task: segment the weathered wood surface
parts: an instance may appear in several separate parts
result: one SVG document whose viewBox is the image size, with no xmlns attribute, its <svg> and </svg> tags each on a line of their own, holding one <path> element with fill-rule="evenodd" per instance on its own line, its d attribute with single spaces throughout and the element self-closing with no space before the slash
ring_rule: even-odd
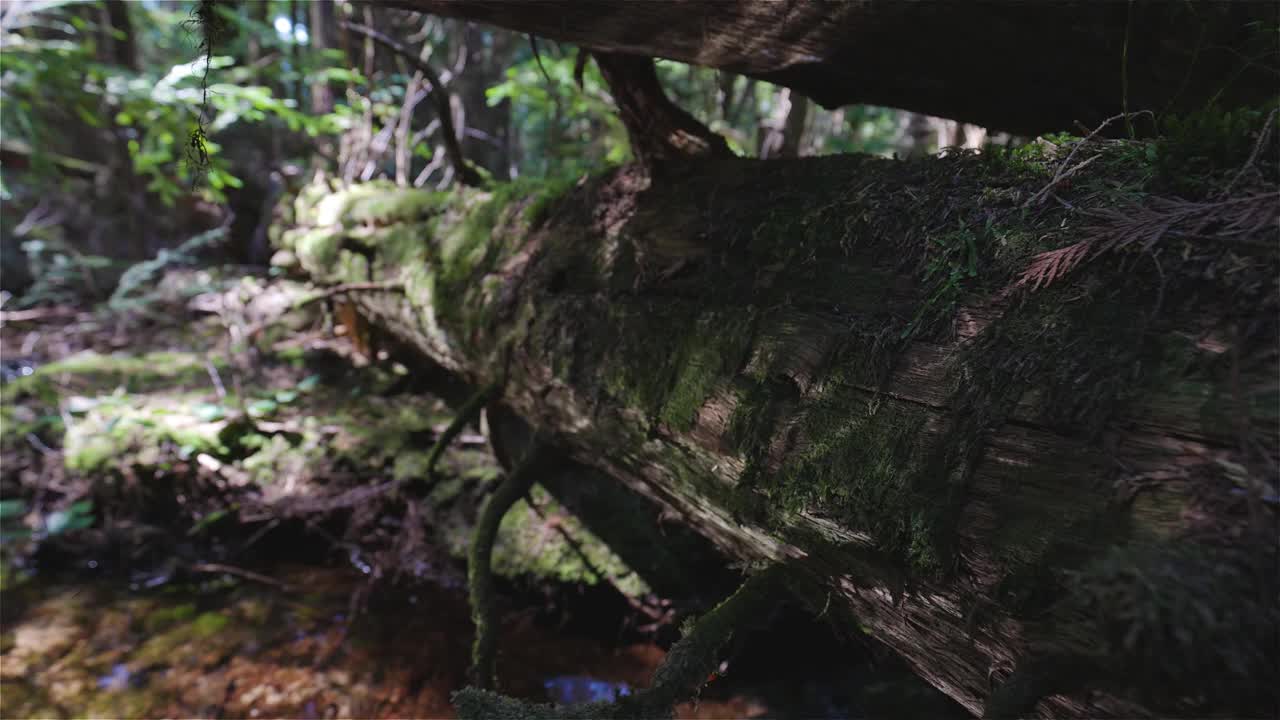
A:
<svg viewBox="0 0 1280 720">
<path fill-rule="evenodd" d="M 1091 675 L 1037 680 L 1041 715 L 1114 716 L 1144 711 L 1124 698 L 1139 682 L 1128 674 L 1138 664 L 1067 600 L 1068 574 L 1128 548 L 1194 543 L 1210 533 L 1244 539 L 1260 523 L 1275 523 L 1274 505 L 1258 504 L 1276 462 L 1275 360 L 1277 254 L 1272 220 L 1259 252 L 1239 256 L 1172 236 L 1153 254 L 1102 256 L 1045 290 L 1004 292 L 1035 253 L 1084 238 L 1089 222 L 1062 208 L 1023 212 L 1022 204 L 1044 177 L 991 160 L 964 156 L 905 163 L 848 157 L 764 162 L 735 159 L 706 161 L 674 182 L 656 184 L 626 168 L 581 181 L 557 198 L 528 186 L 439 197 L 384 187 L 308 191 L 298 202 L 297 227 L 283 236 L 313 278 L 326 282 L 401 280 L 406 292 L 361 294 L 356 300 L 374 321 L 475 384 L 504 381 L 503 402 L 575 457 L 666 506 L 732 556 L 747 561 L 788 559 L 822 605 L 894 648 L 928 681 L 977 714 L 1011 674 L 1045 656 L 1108 654 Z M 1219 644 L 1231 648 L 1264 642 L 1251 616 Z M 1064 195 L 1078 205 L 1101 198 L 1084 179 Z M 1169 678 L 1198 688 L 1196 671 L 1175 669 Z M 1248 511 L 1235 499 L 1243 487 L 1255 500 Z M 955 270 L 961 278 L 950 291 L 939 279 Z M 1233 273 L 1204 271 L 1228 260 Z M 1220 652 L 1197 644 L 1188 654 Z"/>
<path fill-rule="evenodd" d="M 797 90 L 828 107 L 860 103 L 886 105 L 1030 135 L 1052 131 L 1075 131 L 1079 122 L 1090 128 L 1118 113 L 1143 109 L 1159 112 L 1198 110 L 1212 97 L 1229 106 L 1261 102 L 1274 94 L 1279 59 L 1273 33 L 1280 11 L 1273 2 L 1026 2 L 1019 0 L 980 3 L 764 2 L 757 0 L 646 0 L 642 2 L 589 2 L 546 0 L 397 0 L 396 6 L 481 22 L 603 51 L 666 58 L 740 73 Z"/>
</svg>

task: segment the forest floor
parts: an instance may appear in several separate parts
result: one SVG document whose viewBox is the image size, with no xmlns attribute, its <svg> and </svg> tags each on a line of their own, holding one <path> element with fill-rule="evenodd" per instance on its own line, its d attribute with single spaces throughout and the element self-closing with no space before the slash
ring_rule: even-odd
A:
<svg viewBox="0 0 1280 720">
<path fill-rule="evenodd" d="M 139 313 L 67 312 L 0 323 L 0 341 L 6 349 L 0 393 L 0 563 L 4 611 L 0 619 L 0 717 L 450 717 L 450 692 L 465 686 L 471 631 L 463 562 L 479 500 L 503 474 L 479 425 L 463 432 L 444 455 L 438 479 L 425 472 L 429 449 L 451 419 L 450 410 L 410 370 L 343 325 L 343 308 L 308 301 L 308 288 L 288 281 L 184 270 L 165 277 Z M 572 702 L 603 699 L 647 685 L 674 635 L 675 611 L 654 623 L 650 611 L 667 607 L 610 550 L 537 486 L 502 521 L 493 567 L 504 582 L 499 670 L 504 692 L 530 699 Z M 740 644 L 730 672 L 708 685 L 699 703 L 678 707 L 679 717 L 881 716 L 910 693 L 941 718 L 956 709 L 881 655 L 831 641 L 821 623 L 785 612 L 765 631 Z"/>
</svg>

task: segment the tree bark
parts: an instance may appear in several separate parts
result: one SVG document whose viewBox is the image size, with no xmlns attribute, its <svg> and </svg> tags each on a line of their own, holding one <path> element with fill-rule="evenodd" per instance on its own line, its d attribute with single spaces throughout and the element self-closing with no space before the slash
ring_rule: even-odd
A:
<svg viewBox="0 0 1280 720">
<path fill-rule="evenodd" d="M 130 19 L 128 5 L 124 0 L 106 0 L 104 6 L 107 19 L 107 28 L 111 35 L 106 44 L 111 49 L 110 58 L 116 65 L 136 72 L 139 69 L 137 51 L 132 23 Z"/>
<path fill-rule="evenodd" d="M 674 162 L 678 163 L 701 157 L 731 154 L 724 139 L 712 132 L 690 114 L 667 97 L 660 83 L 652 59 L 609 53 L 595 53 L 594 57 L 627 130 L 633 152 L 640 163 L 651 168 Z"/>
<path fill-rule="evenodd" d="M 1125 213 L 1104 215 L 1117 199 L 1094 190 L 1084 170 L 1054 188 L 1065 204 L 1037 209 L 1027 199 L 1061 178 L 999 156 L 954 156 L 905 162 L 850 157 L 765 161 L 718 157 L 685 168 L 679 183 L 662 184 L 629 167 L 586 180 L 559 196 L 520 186 L 442 196 L 377 186 L 305 191 L 298 201 L 300 226 L 283 235 L 309 273 L 325 282 L 401 281 L 405 294 L 361 294 L 355 300 L 370 317 L 440 364 L 480 385 L 502 380 L 502 402 L 575 459 L 658 501 L 729 554 L 746 562 L 783 561 L 813 607 L 890 645 L 922 677 L 976 714 L 1111 717 L 1141 712 L 1254 714 L 1277 700 L 1264 676 L 1276 659 L 1275 488 L 1277 417 L 1273 406 L 1278 314 L 1274 191 L 1197 205 L 1145 251 L 1125 250 L 1019 287 L 1043 252 L 1086 239 L 1103 244 L 1124 223 L 1167 212 L 1134 194 Z M 1120 186 L 1145 172 L 1119 143 L 1086 170 L 1132 163 L 1134 176 L 1101 178 Z"/>
<path fill-rule="evenodd" d="M 334 0 L 312 0 L 309 9 L 309 42 L 312 51 L 318 58 L 320 53 L 335 46 L 336 18 Z M 321 80 L 313 83 L 311 87 L 311 108 L 313 114 L 323 115 L 333 111 L 334 105 L 334 88 L 326 81 Z"/>
<path fill-rule="evenodd" d="M 1028 3 L 1011 0 L 984 4 L 980 13 L 965 3 L 763 2 L 756 0 L 674 0 L 625 3 L 503 0 L 398 0 L 397 5 L 430 13 L 473 20 L 581 45 L 592 50 L 665 58 L 732 71 L 795 89 L 828 108 L 858 103 L 890 106 L 1026 135 L 1094 126 L 1123 110 L 1192 111 L 1214 98 L 1229 106 L 1264 102 L 1274 95 L 1279 60 L 1273 34 L 1280 8 L 1274 2 L 1176 3 L 1154 0 L 1125 3 L 1085 2 Z"/>
</svg>

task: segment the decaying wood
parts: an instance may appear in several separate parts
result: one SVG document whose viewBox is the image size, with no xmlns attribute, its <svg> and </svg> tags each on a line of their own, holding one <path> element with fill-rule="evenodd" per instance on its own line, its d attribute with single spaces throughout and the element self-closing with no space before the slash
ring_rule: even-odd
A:
<svg viewBox="0 0 1280 720">
<path fill-rule="evenodd" d="M 581 45 L 592 50 L 664 58 L 735 72 L 798 90 L 826 107 L 860 103 L 886 105 L 1029 135 L 1094 126 L 1117 113 L 1144 108 L 1159 112 L 1196 110 L 1212 98 L 1228 106 L 1264 102 L 1274 94 L 1280 63 L 1273 33 L 1280 10 L 1273 2 L 1066 2 L 1036 3 L 1007 0 L 975 6 L 966 3 L 762 2 L 755 0 L 648 0 L 641 2 L 398 0 L 399 7 L 467 19 Z"/>
<path fill-rule="evenodd" d="M 893 648 L 925 679 L 977 715 L 1007 678 L 1016 677 L 997 713 L 1038 701 L 1038 714 L 1061 717 L 1130 715 L 1138 662 L 1108 639 L 1110 617 L 1065 595 L 1071 575 L 1112 560 L 1187 568 L 1185 583 L 1202 583 L 1195 554 L 1143 555 L 1137 548 L 1206 548 L 1250 542 L 1260 523 L 1276 522 L 1265 479 L 1276 468 L 1276 416 L 1265 409 L 1275 376 L 1275 245 L 1209 245 L 1165 255 L 1159 270 L 1142 254 L 1087 265 L 1034 292 L 1004 292 L 1039 251 L 1080 241 L 1091 223 L 1052 209 L 1039 225 L 1020 227 L 1023 201 L 1048 179 L 1014 180 L 983 158 L 957 157 L 902 163 L 847 157 L 789 161 L 705 160 L 669 186 L 626 168 L 583 182 L 559 199 L 467 193 L 401 216 L 421 231 L 382 236 L 357 195 L 320 203 L 347 213 L 310 222 L 284 235 L 317 281 L 400 280 L 405 294 L 365 293 L 352 298 L 375 321 L 476 386 L 504 378 L 502 402 L 575 458 L 669 508 L 728 554 L 747 562 L 782 562 L 807 583 L 832 592 L 832 611 Z M 1194 651 L 1210 656 L 1233 643 L 1265 655 L 1255 632 L 1234 628 Z M 1030 671 L 1054 656 L 1089 673 L 1049 679 Z M 941 305 L 939 277 L 964 277 L 951 305 Z M 1174 668 L 1173 687 L 1194 687 L 1200 672 Z M 1181 574 L 1165 572 L 1161 593 L 1178 594 Z M 1265 595 L 1276 578 L 1264 577 L 1256 587 Z"/>
</svg>

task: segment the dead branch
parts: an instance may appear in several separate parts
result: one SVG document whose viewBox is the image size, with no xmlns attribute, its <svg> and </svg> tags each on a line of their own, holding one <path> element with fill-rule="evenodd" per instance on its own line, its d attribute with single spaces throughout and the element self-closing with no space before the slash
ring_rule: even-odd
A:
<svg viewBox="0 0 1280 720">
<path fill-rule="evenodd" d="M 430 84 L 428 95 L 434 105 L 441 124 L 443 142 L 447 156 L 459 179 L 463 184 L 474 187 L 484 186 L 484 180 L 476 169 L 465 160 L 459 142 L 458 134 L 453 123 L 451 104 L 446 90 L 437 72 L 430 65 L 392 38 L 374 29 L 359 24 L 343 21 L 342 27 L 362 35 L 380 44 L 408 61 L 425 76 Z"/>
</svg>

